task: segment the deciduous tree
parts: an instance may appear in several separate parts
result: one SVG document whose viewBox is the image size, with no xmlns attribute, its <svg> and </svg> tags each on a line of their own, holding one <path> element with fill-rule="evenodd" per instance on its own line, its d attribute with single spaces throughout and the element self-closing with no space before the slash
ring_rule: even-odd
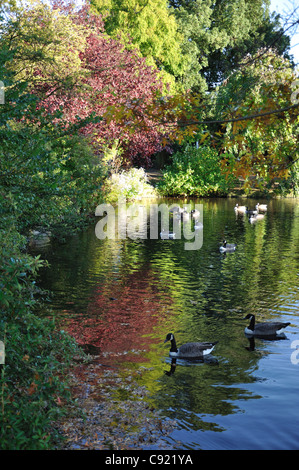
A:
<svg viewBox="0 0 299 470">
<path fill-rule="evenodd" d="M 167 0 L 91 0 L 92 10 L 102 14 L 105 26 L 105 30 L 113 39 L 118 39 L 130 49 L 133 47 L 140 51 L 141 55 L 147 58 L 147 64 L 156 66 L 165 83 L 170 83 L 173 89 L 175 89 L 175 79 L 184 75 L 187 68 L 189 58 L 182 51 L 183 34 L 178 31 L 178 25 L 172 8 L 170 8 Z"/>
<path fill-rule="evenodd" d="M 221 110 L 221 115 L 232 122 L 224 123 L 225 135 L 223 147 L 224 154 L 223 163 L 223 170 L 245 178 L 245 185 L 250 186 L 249 176 L 255 176 L 257 185 L 263 188 L 278 179 L 289 177 L 291 168 L 298 158 L 298 132 L 299 128 L 298 105 L 292 98 L 296 81 L 296 75 L 289 61 L 279 56 L 272 50 L 259 50 L 255 57 L 248 56 L 244 58 L 243 67 L 232 75 L 219 89 L 218 100 Z M 234 97 L 239 96 L 238 102 Z"/>
<path fill-rule="evenodd" d="M 117 146 L 124 160 L 145 165 L 149 163 L 151 155 L 161 148 L 161 133 L 163 129 L 161 125 L 157 126 L 152 125 L 150 117 L 146 113 L 146 109 L 156 96 L 162 92 L 163 86 L 155 67 L 147 65 L 145 58 L 140 57 L 137 51 L 125 49 L 121 43 L 105 35 L 103 22 L 100 16 L 94 15 L 85 7 L 72 17 L 76 27 L 81 26 L 87 31 L 85 49 L 79 53 L 83 74 L 76 86 L 69 90 L 46 88 L 43 104 L 47 109 L 53 111 L 63 108 L 63 116 L 71 123 L 75 123 L 78 117 L 85 118 L 92 114 L 100 118 L 99 124 L 91 123 L 84 128 L 84 135 L 90 139 L 100 155 L 108 149 Z M 126 108 L 126 120 L 119 120 L 119 113 Z"/>
</svg>

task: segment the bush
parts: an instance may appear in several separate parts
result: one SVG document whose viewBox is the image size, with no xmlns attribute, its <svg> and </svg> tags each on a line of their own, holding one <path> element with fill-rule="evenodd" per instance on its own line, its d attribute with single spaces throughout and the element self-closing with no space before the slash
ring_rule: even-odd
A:
<svg viewBox="0 0 299 470">
<path fill-rule="evenodd" d="M 45 264 L 38 258 L 26 253 L 27 235 L 36 227 L 52 231 L 71 230 L 95 208 L 102 179 L 102 172 L 88 143 L 79 133 L 86 123 L 92 122 L 93 118 L 87 118 L 85 123 L 80 120 L 70 127 L 67 122 L 55 122 L 60 116 L 61 110 L 54 114 L 48 113 L 43 109 L 38 98 L 30 93 L 32 86 L 22 80 L 9 68 L 14 55 L 19 49 L 11 45 L 9 38 L 25 37 L 18 21 L 7 21 L 2 17 L 0 22 L 6 33 L 0 36 L 0 61 L 1 79 L 5 84 L 5 102 L 0 107 L 0 328 L 0 341 L 5 345 L 5 361 L 0 366 L 0 449 L 11 450 L 24 449 L 28 450 L 47 449 L 53 447 L 57 434 L 52 423 L 65 412 L 69 396 L 66 374 L 74 355 L 80 351 L 72 338 L 57 329 L 53 321 L 40 317 L 38 297 L 40 292 L 36 285 L 38 269 Z M 36 57 L 41 57 L 41 50 L 36 52 Z M 30 45 L 30 35 L 26 40 Z"/>
<path fill-rule="evenodd" d="M 40 306 L 35 297 L 40 292 L 35 283 L 38 270 L 44 263 L 37 257 L 33 257 L 23 252 L 24 238 L 13 228 L 6 231 L 0 230 L 0 339 L 5 345 L 5 357 L 4 364 L 0 365 L 0 450 L 28 450 L 51 449 L 58 436 L 53 425 L 53 421 L 60 417 L 65 411 L 70 395 L 67 383 L 64 375 L 72 362 L 74 354 L 78 354 L 79 350 L 74 340 L 62 331 L 57 330 L 52 320 L 38 317 L 34 311 Z"/>
<path fill-rule="evenodd" d="M 167 166 L 162 179 L 158 185 L 158 189 L 161 194 L 169 196 L 221 196 L 227 194 L 234 183 L 234 179 L 226 179 L 221 172 L 220 159 L 215 149 L 205 146 L 196 148 L 188 144 L 184 150 L 174 154 L 172 164 Z"/>
<path fill-rule="evenodd" d="M 284 197 L 290 196 L 293 197 L 299 197 L 299 161 L 295 161 L 292 165 L 289 170 L 289 174 L 288 178 L 282 179 L 280 179 L 274 191 L 275 192 L 280 195 Z"/>
<path fill-rule="evenodd" d="M 156 197 L 156 190 L 148 183 L 147 176 L 143 168 L 132 168 L 126 171 L 124 170 L 118 173 L 113 173 L 106 182 L 104 192 L 106 201 L 112 203 L 117 202 L 120 197 L 124 197 L 127 201 L 139 199 L 146 197 Z"/>
</svg>

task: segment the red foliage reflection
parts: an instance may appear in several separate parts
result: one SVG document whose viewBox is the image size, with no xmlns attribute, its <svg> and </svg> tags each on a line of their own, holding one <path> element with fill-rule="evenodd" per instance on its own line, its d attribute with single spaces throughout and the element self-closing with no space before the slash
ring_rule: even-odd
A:
<svg viewBox="0 0 299 470">
<path fill-rule="evenodd" d="M 101 355 L 123 355 L 124 359 L 137 360 L 136 351 L 149 350 L 149 345 L 153 343 L 154 339 L 143 335 L 150 335 L 154 327 L 164 318 L 165 293 L 160 291 L 149 270 L 131 273 L 127 278 L 126 282 L 122 281 L 106 284 L 96 288 L 88 306 L 87 311 L 72 318 L 66 320 L 66 327 L 68 331 L 76 340 L 82 346 L 86 345 L 98 348 Z M 167 297 L 167 305 L 171 301 Z"/>
</svg>

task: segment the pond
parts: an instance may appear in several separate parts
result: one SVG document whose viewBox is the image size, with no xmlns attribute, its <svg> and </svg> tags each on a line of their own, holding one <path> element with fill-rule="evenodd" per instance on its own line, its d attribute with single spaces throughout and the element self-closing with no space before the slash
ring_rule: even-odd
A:
<svg viewBox="0 0 299 470">
<path fill-rule="evenodd" d="M 164 439 L 166 448 L 175 449 L 299 449 L 299 349 L 299 284 L 299 202 L 291 199 L 268 201 L 268 209 L 264 219 L 251 224 L 247 215 L 236 215 L 234 209 L 237 199 L 210 199 L 179 201 L 166 199 L 165 204 L 202 204 L 202 246 L 195 250 L 185 250 L 185 239 L 166 240 L 160 239 L 98 239 L 94 226 L 62 243 L 53 242 L 44 249 L 43 255 L 49 262 L 51 267 L 41 271 L 40 286 L 54 292 L 49 304 L 65 328 L 89 353 L 94 354 L 102 368 L 138 372 L 138 383 L 147 389 L 150 402 L 165 420 L 175 420 L 175 427 Z M 202 360 L 190 361 L 178 359 L 174 365 L 169 355 L 170 343 L 163 344 L 168 332 L 175 334 L 178 345 L 191 341 L 218 341 L 211 355 Z M 255 314 L 257 321 L 281 321 L 290 323 L 281 339 L 261 339 L 249 340 L 243 332 L 249 321 L 242 318 L 249 313 Z M 234 253 L 220 253 L 219 246 L 224 238 L 238 245 Z M 247 200 L 246 205 L 255 206 L 255 200 Z"/>
</svg>

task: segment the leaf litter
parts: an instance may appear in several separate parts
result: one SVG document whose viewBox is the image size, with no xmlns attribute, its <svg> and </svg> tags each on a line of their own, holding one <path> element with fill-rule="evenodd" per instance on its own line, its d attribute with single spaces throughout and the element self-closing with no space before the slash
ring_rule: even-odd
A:
<svg viewBox="0 0 299 470">
<path fill-rule="evenodd" d="M 76 402 L 66 417 L 58 424 L 59 432 L 64 436 L 62 450 L 129 450 L 162 449 L 169 450 L 174 447 L 167 438 L 176 427 L 176 422 L 162 416 L 159 410 L 155 409 L 150 400 L 149 391 L 143 386 L 138 383 L 138 376 L 142 375 L 142 370 L 135 371 L 113 368 L 104 368 L 102 364 L 93 363 L 79 366 L 72 372 L 71 381 L 72 394 Z"/>
</svg>

